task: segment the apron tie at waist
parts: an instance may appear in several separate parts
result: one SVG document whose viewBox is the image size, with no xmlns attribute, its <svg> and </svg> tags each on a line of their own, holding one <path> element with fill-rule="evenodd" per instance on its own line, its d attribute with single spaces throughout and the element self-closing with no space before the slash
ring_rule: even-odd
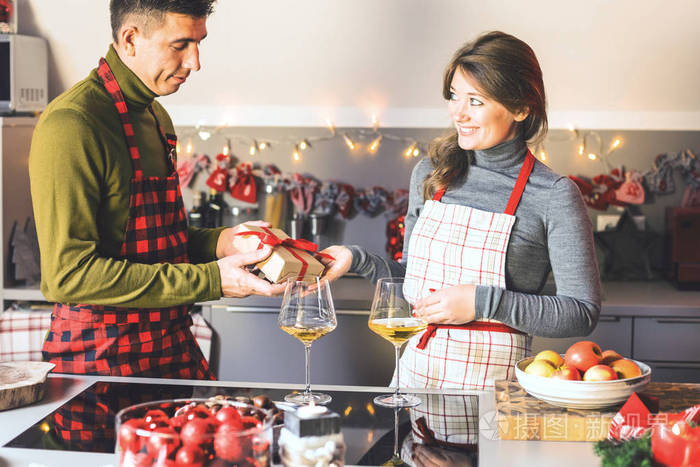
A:
<svg viewBox="0 0 700 467">
<path fill-rule="evenodd" d="M 443 324 L 429 324 L 425 331 L 421 336 L 419 343 L 415 346 L 419 349 L 425 349 L 428 343 L 436 334 L 438 328 L 455 329 L 478 331 L 501 332 L 524 335 L 524 333 L 503 323 L 496 322 L 476 321 L 471 322 L 459 325 Z"/>
<path fill-rule="evenodd" d="M 423 441 L 423 444 L 427 446 L 439 446 L 460 449 L 474 449 L 478 445 L 471 443 L 467 444 L 459 443 L 455 443 L 439 440 L 435 437 L 434 432 L 428 426 L 425 417 L 420 417 L 415 422 L 416 429 L 413 430 L 414 434 Z"/>
</svg>

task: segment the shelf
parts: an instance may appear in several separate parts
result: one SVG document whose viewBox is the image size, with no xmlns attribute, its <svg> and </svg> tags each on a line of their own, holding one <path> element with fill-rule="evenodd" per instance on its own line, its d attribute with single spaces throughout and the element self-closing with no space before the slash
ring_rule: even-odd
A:
<svg viewBox="0 0 700 467">
<path fill-rule="evenodd" d="M 39 289 L 29 288 L 4 288 L 2 294 L 2 299 L 5 300 L 33 301 L 47 301 Z"/>
</svg>

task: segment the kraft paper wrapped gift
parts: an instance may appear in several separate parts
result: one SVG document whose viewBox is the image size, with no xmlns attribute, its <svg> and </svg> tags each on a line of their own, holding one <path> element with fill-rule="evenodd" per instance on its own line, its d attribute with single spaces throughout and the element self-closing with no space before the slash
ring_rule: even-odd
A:
<svg viewBox="0 0 700 467">
<path fill-rule="evenodd" d="M 274 248 L 271 255 L 265 260 L 255 265 L 261 271 L 265 278 L 274 283 L 283 283 L 289 278 L 299 278 L 299 280 L 310 281 L 324 273 L 325 266 L 313 256 L 317 247 L 314 243 L 304 240 L 293 240 L 284 231 L 274 228 L 267 228 L 244 224 L 243 230 L 237 233 L 233 241 L 234 246 L 239 250 L 245 252 L 256 250 L 264 243 Z M 300 276 L 304 267 L 303 276 Z"/>
</svg>

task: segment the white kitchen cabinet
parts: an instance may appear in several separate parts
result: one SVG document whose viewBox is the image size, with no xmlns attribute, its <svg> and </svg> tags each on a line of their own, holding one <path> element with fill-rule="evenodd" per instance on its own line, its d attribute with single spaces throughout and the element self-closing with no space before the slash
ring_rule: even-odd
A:
<svg viewBox="0 0 700 467">
<path fill-rule="evenodd" d="M 28 218 L 33 218 L 28 171 L 28 160 L 32 135 L 37 119 L 32 117 L 0 117 L 0 185 L 2 212 L 0 219 L 2 248 L 0 250 L 0 283 L 2 287 L 2 300 L 44 301 L 44 298 L 38 289 L 38 284 L 31 288 L 26 288 L 19 284 L 12 283 L 7 273 L 9 261 L 8 257 L 10 237 L 15 220 L 22 228 Z"/>
</svg>

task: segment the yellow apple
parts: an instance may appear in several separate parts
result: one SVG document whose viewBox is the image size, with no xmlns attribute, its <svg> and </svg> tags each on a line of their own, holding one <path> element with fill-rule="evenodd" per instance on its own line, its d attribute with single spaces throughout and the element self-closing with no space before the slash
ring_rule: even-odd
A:
<svg viewBox="0 0 700 467">
<path fill-rule="evenodd" d="M 556 368 L 560 367 L 564 362 L 564 358 L 562 358 L 560 354 L 554 351 L 550 350 L 545 350 L 540 352 L 535 356 L 534 360 L 544 360 L 548 361 Z"/>
<path fill-rule="evenodd" d="M 554 373 L 556 369 L 549 361 L 545 360 L 534 360 L 524 369 L 525 373 L 545 377 L 551 377 Z"/>
</svg>

